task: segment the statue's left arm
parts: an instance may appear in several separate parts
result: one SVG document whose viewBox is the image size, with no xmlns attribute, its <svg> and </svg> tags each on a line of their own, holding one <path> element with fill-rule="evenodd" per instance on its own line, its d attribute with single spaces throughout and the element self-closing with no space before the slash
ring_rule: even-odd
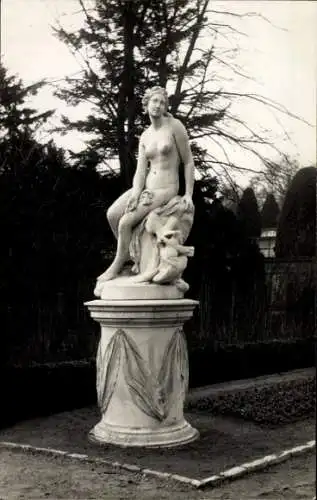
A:
<svg viewBox="0 0 317 500">
<path fill-rule="evenodd" d="M 183 124 L 177 119 L 173 119 L 173 132 L 176 142 L 177 148 L 184 166 L 185 186 L 185 197 L 192 199 L 194 184 L 194 162 L 190 146 L 189 139 L 187 132 Z"/>
</svg>

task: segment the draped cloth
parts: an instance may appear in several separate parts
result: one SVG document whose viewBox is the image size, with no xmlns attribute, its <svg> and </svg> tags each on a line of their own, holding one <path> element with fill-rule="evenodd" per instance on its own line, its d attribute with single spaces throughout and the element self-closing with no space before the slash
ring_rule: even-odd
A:
<svg viewBox="0 0 317 500">
<path fill-rule="evenodd" d="M 180 243 L 184 244 L 189 234 L 193 223 L 194 211 L 185 211 L 181 201 L 182 197 L 177 195 L 168 202 L 152 211 L 134 228 L 129 249 L 130 256 L 134 263 L 132 270 L 135 274 L 140 274 L 149 271 L 158 265 L 159 256 L 159 252 L 157 244 L 157 232 L 164 227 L 171 229 L 180 231 Z"/>
</svg>

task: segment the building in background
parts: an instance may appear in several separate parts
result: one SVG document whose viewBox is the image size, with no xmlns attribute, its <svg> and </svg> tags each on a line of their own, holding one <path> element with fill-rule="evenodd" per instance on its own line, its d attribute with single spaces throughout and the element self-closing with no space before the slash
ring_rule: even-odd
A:
<svg viewBox="0 0 317 500">
<path fill-rule="evenodd" d="M 266 228 L 262 230 L 260 238 L 258 240 L 258 244 L 261 252 L 264 256 L 266 258 L 274 258 L 275 256 L 275 250 L 276 232 L 276 228 Z"/>
</svg>

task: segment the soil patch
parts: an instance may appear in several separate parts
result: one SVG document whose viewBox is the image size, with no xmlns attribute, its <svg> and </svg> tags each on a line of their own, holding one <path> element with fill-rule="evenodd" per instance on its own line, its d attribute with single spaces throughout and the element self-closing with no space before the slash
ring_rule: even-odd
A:
<svg viewBox="0 0 317 500">
<path fill-rule="evenodd" d="M 87 440 L 87 435 L 90 430 L 100 419 L 98 410 L 94 407 L 89 407 L 69 412 L 65 412 L 48 417 L 26 421 L 0 432 L 0 441 L 8 441 L 41 447 L 58 449 L 69 452 L 86 454 L 90 457 L 97 457 L 116 462 L 133 464 L 143 468 L 149 468 L 164 472 L 178 474 L 199 480 L 221 472 L 227 469 L 258 458 L 303 444 L 315 438 L 315 419 L 311 418 L 276 428 L 266 429 L 254 423 L 231 417 L 223 417 L 197 412 L 186 413 L 187 420 L 200 431 L 200 439 L 192 443 L 173 449 L 120 448 L 110 445 L 98 445 L 92 444 Z"/>
</svg>

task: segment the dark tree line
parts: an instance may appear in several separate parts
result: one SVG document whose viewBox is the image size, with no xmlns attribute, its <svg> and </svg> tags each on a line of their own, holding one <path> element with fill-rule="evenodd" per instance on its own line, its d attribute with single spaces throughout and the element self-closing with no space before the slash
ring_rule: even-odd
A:
<svg viewBox="0 0 317 500">
<path fill-rule="evenodd" d="M 25 104 L 30 94 L 34 93 L 41 86 L 24 87 L 21 81 L 9 75 L 1 68 L 0 112 L 1 116 L 0 161 L 0 219 L 1 243 L 0 289 L 2 322 L 6 325 L 1 356 L 8 361 L 14 357 L 14 351 L 22 349 L 25 362 L 30 352 L 38 360 L 48 355 L 49 351 L 58 352 L 69 333 L 80 334 L 79 316 L 82 302 L 92 296 L 93 279 L 100 271 L 104 263 L 103 251 L 113 243 L 105 218 L 106 208 L 120 193 L 118 178 L 102 179 L 92 166 L 82 163 L 81 167 L 75 168 L 68 165 L 63 151 L 52 142 L 41 144 L 35 139 L 35 132 L 52 112 L 39 114 Z"/>
</svg>

